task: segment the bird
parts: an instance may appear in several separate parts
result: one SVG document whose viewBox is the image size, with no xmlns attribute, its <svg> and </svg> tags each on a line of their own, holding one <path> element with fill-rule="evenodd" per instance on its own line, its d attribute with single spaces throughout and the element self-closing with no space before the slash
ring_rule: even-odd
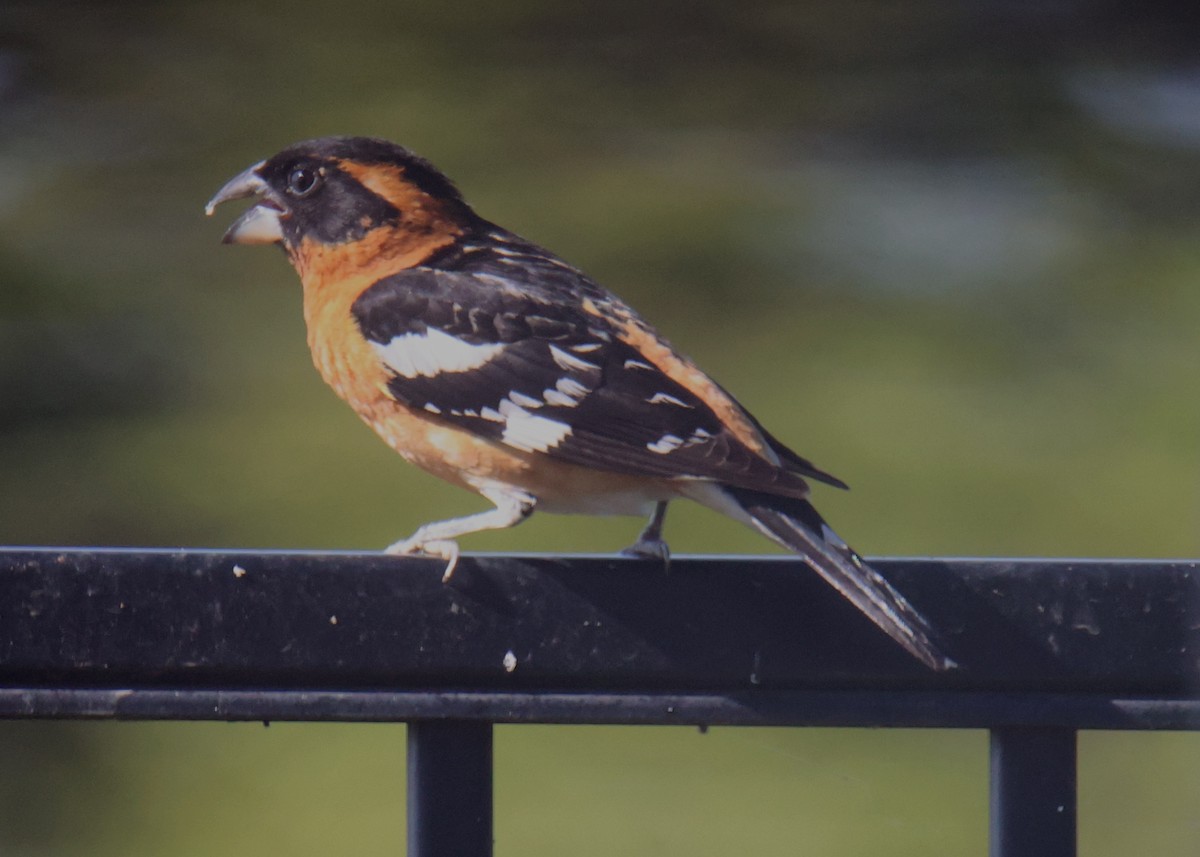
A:
<svg viewBox="0 0 1200 857">
<path fill-rule="evenodd" d="M 784 446 L 726 391 L 621 299 L 559 256 L 479 216 L 449 178 L 428 161 L 396 143 L 373 137 L 333 136 L 299 142 L 251 166 L 225 183 L 205 206 L 208 215 L 225 202 L 247 198 L 254 201 L 223 234 L 224 244 L 280 245 L 301 281 L 308 344 L 319 375 L 386 443 L 408 461 L 491 502 L 487 511 L 424 525 L 386 549 L 390 554 L 435 556 L 446 563 L 442 579 L 449 580 L 459 559 L 458 538 L 474 532 L 513 527 L 537 512 L 646 516 L 647 524 L 626 554 L 670 561 L 662 527 L 668 503 L 684 497 L 747 525 L 798 556 L 904 649 L 934 671 L 953 667 L 929 622 L 891 584 L 835 533 L 809 501 L 810 480 L 845 489 L 845 483 Z"/>
</svg>

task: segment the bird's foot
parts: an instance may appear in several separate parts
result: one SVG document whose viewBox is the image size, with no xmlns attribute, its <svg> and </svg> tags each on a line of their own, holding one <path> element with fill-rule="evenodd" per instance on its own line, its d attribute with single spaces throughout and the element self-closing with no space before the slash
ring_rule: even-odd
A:
<svg viewBox="0 0 1200 857">
<path fill-rule="evenodd" d="M 418 554 L 430 557 L 444 559 L 447 563 L 442 578 L 443 583 L 448 582 L 451 578 L 458 563 L 460 553 L 457 542 L 450 540 L 438 539 L 424 540 L 419 531 L 410 538 L 396 542 L 385 549 L 385 553 L 392 555 L 409 555 Z"/>
<path fill-rule="evenodd" d="M 663 539 L 652 539 L 640 538 L 636 543 L 624 549 L 620 553 L 625 556 L 657 560 L 662 563 L 665 571 L 669 571 L 671 558 L 668 544 Z"/>
</svg>

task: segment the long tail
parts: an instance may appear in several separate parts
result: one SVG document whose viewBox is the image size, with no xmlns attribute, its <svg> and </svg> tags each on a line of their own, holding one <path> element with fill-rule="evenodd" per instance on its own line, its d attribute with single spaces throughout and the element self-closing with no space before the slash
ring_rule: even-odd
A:
<svg viewBox="0 0 1200 857">
<path fill-rule="evenodd" d="M 935 632 L 921 614 L 885 579 L 867 564 L 827 524 L 811 504 L 806 500 L 769 494 L 746 489 L 723 486 L 724 493 L 733 499 L 750 518 L 755 526 L 779 544 L 801 555 L 808 564 L 885 632 L 914 656 L 934 670 L 944 670 L 955 667 L 956 663 L 942 652 L 935 643 Z"/>
</svg>

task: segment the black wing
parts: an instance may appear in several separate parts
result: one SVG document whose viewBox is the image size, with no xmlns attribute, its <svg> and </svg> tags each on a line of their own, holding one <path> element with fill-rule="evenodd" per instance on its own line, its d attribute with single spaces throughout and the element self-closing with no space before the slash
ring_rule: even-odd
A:
<svg viewBox="0 0 1200 857">
<path fill-rule="evenodd" d="M 707 478 L 769 490 L 799 493 L 807 490 L 799 476 L 762 458 L 731 434 L 708 405 L 621 339 L 605 319 L 582 310 L 578 294 L 608 298 L 599 287 L 556 259 L 537 258 L 546 271 L 530 271 L 528 260 L 521 260 L 520 288 L 496 266 L 493 250 L 492 268 L 478 270 L 419 267 L 385 278 L 366 290 L 353 305 L 354 318 L 390 372 L 389 391 L 398 401 L 513 448 L 595 468 L 651 476 Z"/>
</svg>

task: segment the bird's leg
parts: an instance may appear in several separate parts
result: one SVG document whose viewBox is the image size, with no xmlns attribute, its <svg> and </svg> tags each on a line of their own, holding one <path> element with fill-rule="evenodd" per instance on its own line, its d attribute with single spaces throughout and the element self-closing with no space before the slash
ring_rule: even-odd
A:
<svg viewBox="0 0 1200 857">
<path fill-rule="evenodd" d="M 662 530 L 668 503 L 667 501 L 659 501 L 649 519 L 647 524 L 634 544 L 622 550 L 622 554 L 631 556 L 662 560 L 665 569 L 669 571 L 670 561 L 670 553 L 668 545 L 662 538 Z"/>
<path fill-rule="evenodd" d="M 385 552 L 389 554 L 410 554 L 419 553 L 444 559 L 447 563 L 442 580 L 446 583 L 451 577 L 459 559 L 458 537 L 479 531 L 508 528 L 519 524 L 531 515 L 535 506 L 535 499 L 524 493 L 489 489 L 479 492 L 496 505 L 495 509 L 459 518 L 429 523 L 422 526 L 410 537 L 390 545 Z"/>
</svg>

